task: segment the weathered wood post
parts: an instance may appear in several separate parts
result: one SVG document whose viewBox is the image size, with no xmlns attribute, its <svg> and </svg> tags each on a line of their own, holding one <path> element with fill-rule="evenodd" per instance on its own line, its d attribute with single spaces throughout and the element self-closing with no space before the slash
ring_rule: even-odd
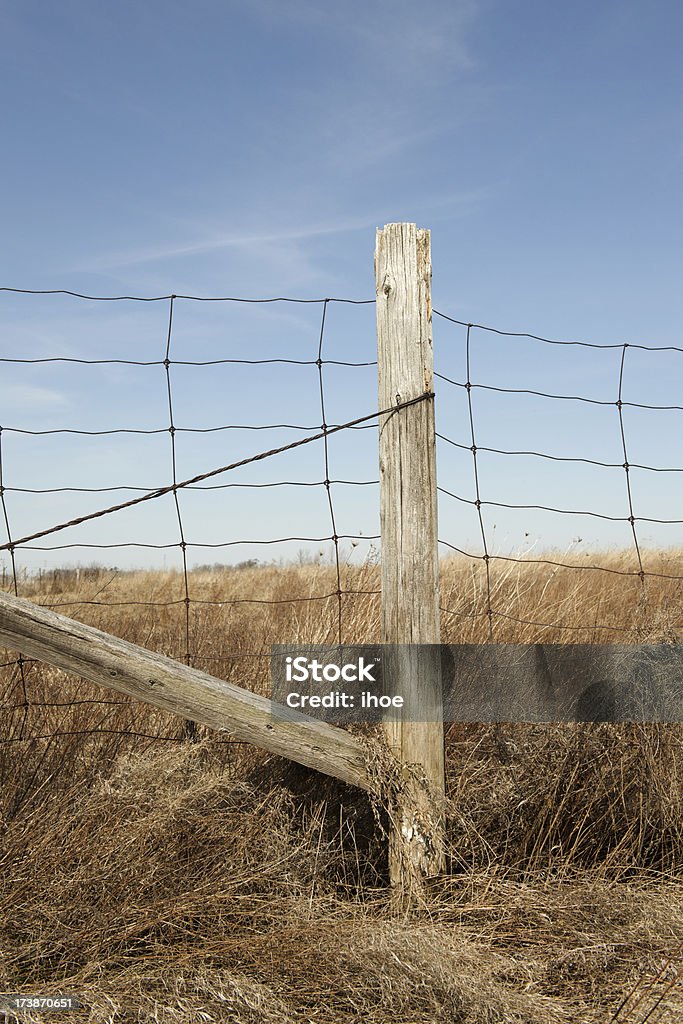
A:
<svg viewBox="0 0 683 1024">
<path fill-rule="evenodd" d="M 433 397 L 381 417 L 379 427 L 382 615 L 382 643 L 392 645 L 438 645 L 440 641 L 435 432 Z M 385 724 L 388 745 L 403 765 L 416 767 L 403 773 L 406 784 L 396 798 L 390 844 L 390 871 L 393 884 L 403 890 L 413 888 L 425 878 L 445 871 L 442 812 L 445 793 L 444 738 L 439 647 L 429 649 L 403 648 L 395 657 L 388 652 L 393 678 L 407 697 L 403 719 Z M 379 397 L 379 408 L 385 409 L 433 391 L 430 231 L 408 224 L 390 224 L 378 230 L 375 258 Z"/>
</svg>

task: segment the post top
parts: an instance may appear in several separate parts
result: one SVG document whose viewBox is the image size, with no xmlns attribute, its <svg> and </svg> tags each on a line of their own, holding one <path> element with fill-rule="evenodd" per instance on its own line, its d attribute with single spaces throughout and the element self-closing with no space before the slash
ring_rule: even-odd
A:
<svg viewBox="0 0 683 1024">
<path fill-rule="evenodd" d="M 412 228 L 417 229 L 417 224 L 414 222 L 390 222 L 386 224 L 385 223 L 384 228 L 377 227 L 377 231 L 384 231 L 399 228 Z"/>
</svg>

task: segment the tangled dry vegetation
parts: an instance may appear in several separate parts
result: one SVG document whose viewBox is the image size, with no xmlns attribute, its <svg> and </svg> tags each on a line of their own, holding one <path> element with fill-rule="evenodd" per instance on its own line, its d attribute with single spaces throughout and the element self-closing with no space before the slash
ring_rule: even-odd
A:
<svg viewBox="0 0 683 1024">
<path fill-rule="evenodd" d="M 676 725 L 452 725 L 447 729 L 449 875 L 433 886 L 423 904 L 398 917 L 389 900 L 385 850 L 372 808 L 364 794 L 213 734 L 183 742 L 183 723 L 35 663 L 27 663 L 23 681 L 14 663 L 3 668 L 0 726 L 0 989 L 25 994 L 73 993 L 85 1006 L 64 1019 L 75 1022 L 229 1022 L 233 1024 L 530 1024 L 680 1021 L 683 1017 L 680 946 L 683 941 L 683 727 Z M 190 578 L 190 651 L 194 664 L 226 679 L 267 692 L 269 644 L 282 640 L 334 641 L 337 627 L 336 577 L 329 565 L 194 572 Z M 676 580 L 630 577 L 500 562 L 490 578 L 495 640 L 514 642 L 679 642 L 682 588 Z M 20 594 L 182 661 L 186 655 L 184 581 L 174 573 L 118 573 L 102 571 L 23 580 Z M 443 565 L 444 641 L 485 642 L 489 637 L 484 567 L 453 559 Z M 378 568 L 344 566 L 342 610 L 346 641 L 369 642 L 379 637 Z M 649 554 L 648 569 L 681 576 L 683 554 Z M 624 554 L 599 559 L 614 568 L 628 568 Z M 21 1019 L 39 1022 L 62 1018 L 34 1013 Z"/>
</svg>

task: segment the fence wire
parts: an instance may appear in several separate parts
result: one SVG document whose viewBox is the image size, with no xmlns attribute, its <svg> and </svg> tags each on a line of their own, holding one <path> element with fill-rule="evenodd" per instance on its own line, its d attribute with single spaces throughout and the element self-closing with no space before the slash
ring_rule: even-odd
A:
<svg viewBox="0 0 683 1024">
<path fill-rule="evenodd" d="M 659 412 L 683 410 L 683 406 L 672 404 L 649 404 L 625 400 L 623 387 L 627 350 L 637 350 L 649 353 L 674 352 L 683 354 L 683 347 L 627 343 L 611 344 L 553 339 L 525 332 L 512 332 L 456 319 L 434 309 L 434 315 L 441 320 L 464 329 L 466 377 L 462 381 L 438 372 L 434 376 L 450 389 L 465 392 L 469 425 L 469 444 L 437 431 L 437 438 L 446 445 L 471 454 L 474 498 L 469 498 L 455 490 L 440 486 L 438 491 L 453 500 L 475 508 L 481 536 L 482 553 L 468 550 L 441 536 L 439 542 L 444 548 L 474 561 L 483 561 L 485 576 L 485 610 L 474 614 L 447 607 L 440 609 L 448 617 L 486 617 L 490 641 L 496 640 L 496 622 L 507 622 L 577 634 L 597 632 L 633 634 L 633 627 L 596 623 L 584 624 L 542 621 L 512 616 L 494 603 L 492 580 L 492 562 L 551 566 L 581 573 L 601 572 L 620 577 L 635 577 L 639 581 L 641 606 L 648 600 L 647 579 L 683 581 L 683 574 L 660 572 L 645 568 L 639 524 L 682 525 L 683 519 L 636 515 L 630 470 L 636 469 L 659 474 L 675 474 L 683 471 L 681 466 L 662 467 L 630 461 L 623 409 L 629 407 Z M 520 450 L 478 445 L 475 431 L 476 391 L 513 395 L 529 395 L 551 402 L 575 402 L 615 409 L 619 443 L 624 460 L 620 463 L 578 456 L 560 456 L 543 450 Z M 548 346 L 570 346 L 593 350 L 613 350 L 619 353 L 616 380 L 615 399 L 597 399 L 583 394 L 563 394 L 532 389 L 499 386 L 472 379 L 471 355 L 476 331 L 508 338 L 524 338 Z M 608 522 L 629 524 L 636 565 L 631 571 L 602 564 L 577 564 L 550 557 L 522 557 L 492 553 L 484 516 L 485 508 L 549 512 L 558 516 L 585 516 Z M 605 469 L 622 469 L 625 481 L 625 508 L 622 516 L 610 515 L 592 508 L 568 508 L 550 504 L 502 502 L 486 498 L 480 485 L 479 455 L 486 452 L 512 460 L 521 456 L 561 463 L 590 465 Z"/>
<path fill-rule="evenodd" d="M 132 548 L 153 551 L 180 549 L 182 593 L 181 599 L 120 601 L 95 597 L 42 602 L 55 609 L 88 606 L 158 610 L 176 607 L 182 609 L 181 657 L 189 667 L 204 662 L 231 664 L 240 659 L 269 659 L 264 649 L 244 649 L 202 656 L 192 649 L 191 608 L 196 607 L 280 606 L 323 605 L 331 600 L 336 608 L 334 637 L 341 645 L 344 636 L 343 599 L 378 595 L 378 590 L 343 586 L 341 541 L 379 541 L 378 535 L 338 532 L 334 486 L 366 487 L 378 484 L 378 480 L 338 478 L 332 474 L 329 439 L 332 434 L 375 426 L 382 411 L 376 411 L 339 423 L 328 423 L 325 367 L 357 369 L 376 365 L 376 361 L 327 358 L 325 349 L 327 312 L 330 304 L 369 305 L 375 302 L 333 298 L 303 300 L 281 297 L 265 299 L 217 298 L 171 294 L 160 296 L 95 296 L 63 290 L 0 289 L 24 295 L 62 295 L 93 302 L 165 302 L 169 309 L 161 359 L 87 358 L 57 354 L 36 358 L 2 356 L 0 363 L 21 365 L 58 364 L 96 366 L 158 367 L 163 375 L 168 425 L 153 428 L 121 427 L 105 430 L 65 427 L 34 429 L 7 424 L 0 425 L 0 498 L 7 539 L 0 549 L 9 555 L 11 590 L 21 597 L 17 556 L 22 550 L 60 552 L 76 549 L 115 550 Z M 72 434 L 90 437 L 121 435 L 169 435 L 169 484 L 146 487 L 135 485 L 101 486 L 13 487 L 6 478 L 3 455 L 8 434 L 39 436 Z M 176 421 L 174 375 L 188 367 L 230 366 L 315 368 L 318 380 L 320 423 L 279 422 L 227 423 L 212 427 L 180 426 Z M 174 312 L 180 300 L 191 302 L 239 303 L 258 306 L 285 303 L 320 306 L 321 318 L 315 351 L 308 360 L 283 356 L 259 358 L 174 359 Z M 189 549 L 229 549 L 247 544 L 269 547 L 291 541 L 306 544 L 332 544 L 335 588 L 307 596 L 259 597 L 207 597 L 192 593 Z M 183 513 L 182 493 L 191 490 L 221 490 L 230 488 L 268 490 L 285 488 L 320 489 L 325 495 L 331 532 L 313 536 L 304 534 L 261 538 L 236 538 L 216 543 L 189 541 Z M 167 495 L 172 495 L 178 539 L 175 543 L 124 541 L 111 544 L 90 542 L 38 544 L 34 541 Z M 177 742 L 195 733 L 191 722 L 181 732 L 144 734 L 132 728 L 110 729 L 104 716 L 94 729 L 57 730 L 44 735 L 27 732 L 26 724 L 30 709 L 91 706 L 113 709 L 132 706 L 130 701 L 90 698 L 65 701 L 31 699 L 25 668 L 37 662 L 20 655 L 0 667 L 16 669 L 21 687 L 17 692 L 17 676 L 12 677 L 3 697 L 2 710 L 20 716 L 4 742 L 32 741 L 61 735 L 118 734 Z M 182 433 L 205 434 L 240 430 L 257 432 L 288 429 L 307 435 L 181 481 L 178 474 L 177 436 Z M 135 497 L 22 536 L 12 529 L 6 496 L 14 492 L 26 494 L 110 494 L 124 491 L 136 493 Z M 275 479 L 264 483 L 215 480 L 236 470 L 317 441 L 323 441 L 322 474 L 317 480 Z M 65 580 L 72 571 L 63 570 Z M 62 571 L 54 570 L 56 580 Z"/>
<path fill-rule="evenodd" d="M 378 535 L 342 532 L 335 497 L 336 487 L 369 488 L 380 481 L 334 476 L 330 437 L 337 433 L 376 428 L 379 417 L 429 398 L 431 394 L 336 423 L 329 421 L 329 374 L 333 367 L 353 371 L 377 365 L 374 359 L 340 360 L 327 357 L 329 316 L 332 305 L 370 306 L 375 300 L 211 297 L 174 294 L 154 296 L 94 296 L 63 290 L 46 291 L 0 288 L 0 292 L 29 296 L 62 295 L 89 303 L 166 303 L 167 323 L 156 359 L 95 358 L 58 354 L 35 357 L 0 357 L 2 364 L 154 368 L 164 394 L 166 423 L 155 427 L 127 426 L 105 429 L 58 427 L 34 429 L 9 423 L 0 424 L 0 503 L 7 540 L 0 548 L 9 558 L 9 579 L 3 566 L 3 587 L 22 597 L 23 587 L 19 559 L 21 551 L 64 552 L 77 549 L 106 550 L 178 551 L 180 564 L 181 596 L 171 599 L 147 598 L 120 600 L 101 596 L 113 580 L 92 579 L 100 589 L 89 597 L 79 593 L 75 599 L 38 600 L 56 609 L 84 606 L 137 610 L 154 636 L 154 611 L 177 609 L 182 615 L 179 652 L 187 666 L 219 664 L 230 670 L 249 659 L 268 660 L 269 652 L 241 641 L 238 649 L 201 653 L 193 636 L 193 614 L 197 630 L 202 609 L 277 607 L 335 609 L 329 638 L 342 645 L 346 636 L 344 611 L 346 598 L 379 597 L 379 588 L 345 585 L 341 544 L 380 541 Z M 629 348 L 647 353 L 683 352 L 680 347 L 564 341 L 470 323 L 433 311 L 444 334 L 439 352 L 447 363 L 454 352 L 464 356 L 465 379 L 450 372 L 435 372 L 439 393 L 436 405 L 438 443 L 471 456 L 472 498 L 463 493 L 463 480 L 440 479 L 439 493 L 447 500 L 473 508 L 481 550 L 470 550 L 459 538 L 439 537 L 440 548 L 483 567 L 484 607 L 473 611 L 441 604 L 444 622 L 482 618 L 489 641 L 495 642 L 504 623 L 560 631 L 574 637 L 631 633 L 631 627 L 597 622 L 551 622 L 516 616 L 496 602 L 495 566 L 506 564 L 544 565 L 581 573 L 599 573 L 638 580 L 641 602 L 646 603 L 648 579 L 683 581 L 683 575 L 649 570 L 641 536 L 641 524 L 680 525 L 683 519 L 637 515 L 630 471 L 637 470 L 658 475 L 682 473 L 683 466 L 657 466 L 630 460 L 630 443 L 623 412 L 630 407 L 658 412 L 683 410 L 683 406 L 647 404 L 625 400 L 623 383 Z M 6 449 L 12 435 L 148 436 L 168 434 L 166 483 L 85 486 L 61 482 L 58 486 L 13 486 L 7 475 Z M 208 370 L 232 366 L 285 368 L 316 373 L 319 423 L 292 420 L 269 422 L 227 422 L 214 426 L 180 425 L 177 414 L 177 377 L 192 367 Z M 309 359 L 279 355 L 262 358 L 230 357 L 191 360 L 176 358 L 175 316 L 180 302 L 258 305 L 298 304 L 320 308 L 319 328 Z M 527 449 L 481 445 L 478 395 L 487 393 L 536 398 L 548 403 L 577 403 L 616 410 L 615 429 L 623 462 L 582 455 L 559 455 L 535 446 Z M 289 542 L 332 546 L 331 585 L 318 594 L 211 596 L 194 591 L 188 552 L 199 549 L 229 551 L 242 545 L 257 545 L 267 549 Z M 589 350 L 614 350 L 619 357 L 613 398 L 496 385 L 473 377 L 472 354 L 480 334 L 513 339 L 524 338 L 544 346 L 572 346 Z M 189 492 L 250 489 L 276 495 L 289 487 L 323 494 L 329 526 L 325 532 L 198 542 L 188 533 L 186 509 Z M 535 557 L 496 553 L 486 514 L 488 508 L 544 512 L 560 517 L 585 517 L 629 527 L 634 557 L 633 570 L 593 561 L 578 564 L 548 555 Z M 125 699 L 78 698 L 66 701 L 31 698 L 30 673 L 36 660 L 20 655 L 0 664 L 2 670 L 12 670 L 0 709 L 14 717 L 5 742 L 29 742 L 61 736 L 108 734 L 178 742 L 195 733 L 191 722 L 179 731 L 139 732 L 132 721 L 126 729 L 111 728 L 111 715 L 136 705 Z M 591 507 L 569 508 L 547 503 L 505 502 L 487 495 L 481 472 L 481 456 L 491 454 L 513 462 L 522 457 L 554 463 L 624 471 L 624 514 L 615 516 Z M 169 543 L 141 541 L 54 543 L 55 534 L 167 496 L 171 496 L 177 540 Z M 182 434 L 208 435 L 237 431 L 258 432 L 287 429 L 305 435 L 184 479 L 179 472 L 178 437 Z M 23 535 L 10 513 L 6 496 L 13 495 L 98 495 L 129 494 L 133 496 Z M 278 457 L 319 441 L 323 457 L 314 479 L 291 479 L 277 475 L 264 483 L 229 479 L 238 469 Z M 93 728 L 36 732 L 27 728 L 31 710 L 100 706 L 103 715 Z M 461 437 L 452 436 L 441 428 L 441 412 L 459 401 L 466 425 Z M 368 339 L 368 350 L 374 350 L 374 339 Z"/>
</svg>

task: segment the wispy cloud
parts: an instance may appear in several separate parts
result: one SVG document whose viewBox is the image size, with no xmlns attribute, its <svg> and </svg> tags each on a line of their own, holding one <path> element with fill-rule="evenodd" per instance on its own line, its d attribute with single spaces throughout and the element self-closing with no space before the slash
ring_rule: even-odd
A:
<svg viewBox="0 0 683 1024">
<path fill-rule="evenodd" d="M 221 250 L 237 250 L 299 242 L 318 237 L 365 229 L 373 222 L 371 218 L 351 218 L 333 222 L 286 228 L 274 231 L 262 230 L 233 231 L 223 234 L 215 234 L 185 242 L 171 243 L 167 245 L 110 253 L 93 260 L 89 265 L 95 269 L 107 269 L 145 263 L 187 255 L 202 255 Z"/>
<path fill-rule="evenodd" d="M 186 241 L 170 242 L 164 245 L 135 248 L 107 253 L 88 261 L 89 269 L 102 271 L 158 262 L 184 256 L 202 256 L 229 250 L 243 258 L 246 254 L 273 259 L 285 266 L 310 254 L 314 240 L 361 231 L 370 231 L 397 216 L 392 210 L 379 207 L 375 211 L 356 216 L 340 216 L 332 220 L 285 226 L 276 230 L 256 227 L 242 231 L 232 230 L 224 233 L 206 232 L 203 236 L 198 232 Z M 457 216 L 473 209 L 488 197 L 498 186 L 493 185 L 441 196 L 430 196 L 423 210 L 419 204 L 411 203 L 410 216 L 416 218 L 433 216 L 438 212 L 441 217 Z"/>
<path fill-rule="evenodd" d="M 474 61 L 467 45 L 467 33 L 480 8 L 478 0 L 427 0 L 419 5 L 409 0 L 375 0 L 370 4 L 362 0 L 347 0 L 342 4 L 323 5 L 315 0 L 292 0 L 285 4 L 278 0 L 250 0 L 249 7 L 252 12 L 271 22 L 292 22 L 336 34 L 342 33 L 348 41 L 373 54 L 378 63 L 391 66 L 398 75 L 414 71 L 417 64 L 426 59 L 439 62 L 441 67 L 470 68 Z M 429 77 L 437 69 L 432 66 L 426 69 Z"/>
<path fill-rule="evenodd" d="M 469 41 L 473 27 L 488 0 L 428 0 L 418 5 L 408 0 L 347 0 L 342 4 L 323 5 L 315 0 L 251 0 L 248 12 L 271 29 L 284 26 L 282 46 L 295 45 L 303 60 L 311 59 L 313 71 L 309 90 L 292 91 L 290 134 L 308 146 L 310 169 L 342 181 L 354 175 L 386 165 L 387 171 L 395 172 L 398 158 L 416 155 L 420 147 L 433 149 L 469 121 L 481 104 L 483 87 Z M 331 57 L 327 63 L 316 60 L 316 50 Z"/>
</svg>

